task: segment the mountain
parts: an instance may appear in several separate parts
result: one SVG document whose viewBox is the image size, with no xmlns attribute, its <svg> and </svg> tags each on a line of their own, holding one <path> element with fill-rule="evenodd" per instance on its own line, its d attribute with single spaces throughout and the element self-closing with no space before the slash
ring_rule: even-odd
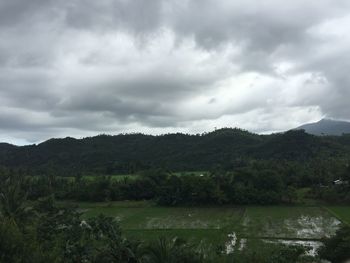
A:
<svg viewBox="0 0 350 263">
<path fill-rule="evenodd" d="M 13 149 L 17 147 L 17 146 L 7 143 L 0 143 L 0 152 L 1 152 Z"/>
<path fill-rule="evenodd" d="M 295 129 L 301 130 L 299 129 L 304 129 L 307 133 L 315 135 L 328 135 L 339 136 L 343 134 L 350 134 L 350 122 L 333 120 L 329 119 L 323 119 L 319 121 L 319 122 L 306 124 L 301 126 Z"/>
<path fill-rule="evenodd" d="M 0 143 L 0 156 L 3 155 L 7 154 L 8 152 L 13 150 L 17 148 L 17 146 L 11 144 L 5 143 Z"/>
<path fill-rule="evenodd" d="M 278 161 L 287 160 L 301 162 L 307 162 L 317 157 L 348 158 L 350 151 L 350 135 L 331 137 L 314 136 L 306 133 L 302 130 L 294 130 L 279 134 L 265 135 L 260 135 L 237 129 L 226 128 L 207 133 L 194 135 L 177 133 L 156 136 L 141 134 L 102 135 L 80 139 L 69 138 L 51 139 L 40 144 L 17 147 L 5 144 L 0 144 L 0 166 L 23 169 L 29 173 L 42 174 L 54 171 L 62 175 L 68 175 L 78 172 L 97 174 L 110 174 L 131 173 L 150 168 L 165 168 L 175 171 L 208 170 L 219 165 L 228 168 L 241 160 L 248 161 L 253 159 Z"/>
</svg>

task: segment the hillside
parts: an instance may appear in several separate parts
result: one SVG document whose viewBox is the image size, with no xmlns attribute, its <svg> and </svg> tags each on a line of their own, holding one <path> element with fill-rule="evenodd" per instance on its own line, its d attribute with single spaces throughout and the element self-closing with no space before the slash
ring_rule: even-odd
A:
<svg viewBox="0 0 350 263">
<path fill-rule="evenodd" d="M 350 134 L 350 122 L 332 120 L 328 119 L 323 119 L 319 121 L 319 122 L 306 124 L 301 126 L 295 129 L 302 129 L 306 131 L 307 133 L 315 135 L 328 135 L 339 136 L 343 134 Z"/>
<path fill-rule="evenodd" d="M 5 152 L 9 150 L 15 149 L 17 146 L 11 144 L 5 143 L 0 143 L 0 152 Z"/>
<path fill-rule="evenodd" d="M 164 167 L 174 171 L 195 170 L 207 170 L 218 165 L 229 167 L 237 160 L 244 159 L 263 159 L 288 160 L 304 162 L 321 155 L 332 157 L 344 157 L 349 155 L 350 141 L 347 136 L 335 137 L 319 137 L 307 134 L 303 131 L 290 131 L 283 134 L 259 135 L 238 129 L 221 129 L 214 132 L 198 135 L 178 134 L 169 134 L 157 136 L 138 134 L 132 134 L 111 136 L 103 135 L 81 139 L 68 138 L 60 139 L 52 139 L 37 145 L 17 147 L 6 144 L 0 144 L 0 150 L 1 156 L 0 165 L 9 167 L 22 168 L 30 172 L 43 173 L 48 170 L 66 174 L 78 171 L 104 174 L 123 173 L 131 173 L 143 169 L 154 167 Z"/>
<path fill-rule="evenodd" d="M 4 160 L 8 157 L 9 153 L 9 152 L 13 151 L 18 147 L 7 143 L 0 143 L 0 165 L 2 162 L 1 160 Z"/>
</svg>

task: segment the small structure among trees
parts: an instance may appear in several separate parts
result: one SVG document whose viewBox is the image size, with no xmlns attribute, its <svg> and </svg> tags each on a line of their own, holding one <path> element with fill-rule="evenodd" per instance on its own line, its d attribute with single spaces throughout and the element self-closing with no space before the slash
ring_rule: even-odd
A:
<svg viewBox="0 0 350 263">
<path fill-rule="evenodd" d="M 333 181 L 333 185 L 347 185 L 348 183 L 349 182 L 341 179 L 336 179 L 338 180 Z"/>
</svg>

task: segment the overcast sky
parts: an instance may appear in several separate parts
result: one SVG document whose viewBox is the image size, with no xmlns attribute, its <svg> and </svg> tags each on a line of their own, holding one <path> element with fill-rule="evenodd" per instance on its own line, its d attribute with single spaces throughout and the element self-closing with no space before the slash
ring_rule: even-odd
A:
<svg viewBox="0 0 350 263">
<path fill-rule="evenodd" d="M 263 133 L 286 130 L 307 122 L 316 121 L 324 117 L 350 120 L 350 0 L 225 0 L 68 0 L 0 0 L 0 140 L 20 144 L 40 142 L 51 137 L 73 136 L 78 138 L 102 133 L 115 134 L 123 132 L 142 132 L 155 134 L 173 132 L 199 133 L 212 130 L 216 127 L 240 127 L 254 132 Z"/>
</svg>

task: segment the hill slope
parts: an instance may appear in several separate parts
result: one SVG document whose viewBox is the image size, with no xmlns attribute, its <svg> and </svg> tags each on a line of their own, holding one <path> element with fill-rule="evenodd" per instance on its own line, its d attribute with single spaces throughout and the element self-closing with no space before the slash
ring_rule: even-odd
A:
<svg viewBox="0 0 350 263">
<path fill-rule="evenodd" d="M 267 160 L 288 160 L 304 162 L 319 156 L 326 157 L 348 157 L 350 153 L 350 141 L 348 136 L 332 137 L 317 137 L 298 130 L 289 131 L 283 134 L 259 135 L 238 129 L 221 129 L 214 132 L 198 135 L 178 134 L 169 134 L 157 136 L 138 134 L 132 134 L 111 136 L 103 135 L 81 139 L 68 138 L 60 139 L 51 139 L 41 144 L 18 147 L 0 144 L 0 166 L 22 168 L 33 173 L 44 173 L 48 171 L 56 171 L 61 174 L 68 174 L 78 172 L 87 172 L 105 174 L 130 173 L 147 168 L 162 167 L 176 171 L 207 170 L 219 165 L 230 167 L 238 160 L 262 159 Z M 1 148 L 7 149 L 2 151 Z"/>
<path fill-rule="evenodd" d="M 350 134 L 350 122 L 332 120 L 328 119 L 323 119 L 319 121 L 319 122 L 306 124 L 301 126 L 295 129 L 304 129 L 307 133 L 315 135 L 330 135 L 339 136 L 343 134 Z"/>
</svg>

